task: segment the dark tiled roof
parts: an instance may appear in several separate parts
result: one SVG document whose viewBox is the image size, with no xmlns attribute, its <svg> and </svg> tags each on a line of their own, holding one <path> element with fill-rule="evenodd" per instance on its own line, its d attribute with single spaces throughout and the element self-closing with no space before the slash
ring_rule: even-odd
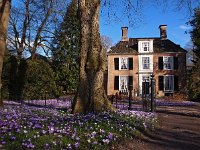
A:
<svg viewBox="0 0 200 150">
<path fill-rule="evenodd" d="M 167 40 L 163 40 L 159 39 L 160 40 L 155 40 L 154 43 L 154 51 L 155 53 L 170 52 L 186 52 L 186 50 L 185 50 L 181 47 L 180 46 L 180 45 L 175 44 L 175 43 L 168 39 Z"/>
<path fill-rule="evenodd" d="M 175 43 L 168 39 L 164 40 L 162 40 L 159 38 L 129 38 L 129 41 L 122 41 L 118 42 L 114 47 L 110 48 L 112 49 L 107 53 L 112 54 L 116 54 L 120 53 L 121 54 L 125 53 L 132 54 L 137 54 L 138 52 L 138 40 L 153 39 L 153 45 L 154 53 L 171 52 L 186 52 L 183 48 L 179 47 L 181 46 L 176 44 Z"/>
<path fill-rule="evenodd" d="M 117 43 L 114 47 L 111 47 L 111 50 L 107 53 L 113 53 L 111 54 L 116 53 L 126 53 L 137 54 L 137 49 L 133 47 L 132 46 L 137 44 L 137 40 L 130 40 L 128 41 L 121 41 Z"/>
</svg>

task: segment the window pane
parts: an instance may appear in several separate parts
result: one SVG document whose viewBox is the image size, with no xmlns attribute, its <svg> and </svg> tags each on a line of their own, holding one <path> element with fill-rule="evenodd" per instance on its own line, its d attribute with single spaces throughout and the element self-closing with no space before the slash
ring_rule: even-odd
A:
<svg viewBox="0 0 200 150">
<path fill-rule="evenodd" d="M 120 65 L 122 67 L 119 67 L 123 70 L 124 69 L 128 69 L 128 58 L 121 58 Z"/>
<path fill-rule="evenodd" d="M 149 51 L 149 42 L 144 42 L 143 41 L 142 46 L 143 51 Z"/>
<path fill-rule="evenodd" d="M 165 88 L 165 91 L 169 91 L 169 92 L 174 90 L 174 76 L 165 76 L 164 84 Z"/>
<path fill-rule="evenodd" d="M 142 61 L 143 69 L 149 69 L 150 67 L 150 62 L 149 57 L 142 57 Z"/>
<path fill-rule="evenodd" d="M 128 89 L 128 76 L 120 76 L 120 91 L 127 91 Z"/>
<path fill-rule="evenodd" d="M 173 68 L 173 57 L 171 56 L 164 56 L 163 59 L 163 63 L 164 69 L 168 70 L 172 70 Z"/>
</svg>

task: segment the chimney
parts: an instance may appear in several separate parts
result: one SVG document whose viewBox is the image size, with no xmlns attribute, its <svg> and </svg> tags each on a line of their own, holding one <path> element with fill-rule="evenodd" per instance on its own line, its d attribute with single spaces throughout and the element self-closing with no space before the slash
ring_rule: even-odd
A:
<svg viewBox="0 0 200 150">
<path fill-rule="evenodd" d="M 160 30 L 160 37 L 162 40 L 166 40 L 167 38 L 167 25 L 161 25 L 159 26 Z"/>
<path fill-rule="evenodd" d="M 121 41 L 128 41 L 129 40 L 128 37 L 128 27 L 121 27 L 122 33 L 122 37 Z"/>
</svg>

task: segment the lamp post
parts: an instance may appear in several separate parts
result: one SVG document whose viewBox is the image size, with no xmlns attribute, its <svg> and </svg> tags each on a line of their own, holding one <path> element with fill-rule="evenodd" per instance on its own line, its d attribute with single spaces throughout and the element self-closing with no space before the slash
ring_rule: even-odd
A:
<svg viewBox="0 0 200 150">
<path fill-rule="evenodd" d="M 154 76 L 152 73 L 151 78 L 151 112 L 154 112 L 154 83 L 155 85 L 154 80 Z"/>
<path fill-rule="evenodd" d="M 131 110 L 131 105 L 132 93 L 132 86 L 133 85 L 129 84 L 129 105 L 128 110 Z"/>
</svg>

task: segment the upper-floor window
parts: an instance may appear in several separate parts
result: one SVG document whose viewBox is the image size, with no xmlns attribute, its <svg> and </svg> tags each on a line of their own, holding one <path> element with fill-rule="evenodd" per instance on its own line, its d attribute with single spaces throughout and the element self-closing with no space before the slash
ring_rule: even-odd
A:
<svg viewBox="0 0 200 150">
<path fill-rule="evenodd" d="M 138 41 L 138 52 L 141 53 L 152 53 L 153 51 L 153 39 L 141 39 L 139 40 Z"/>
<path fill-rule="evenodd" d="M 150 69 L 150 58 L 148 57 L 142 57 L 142 63 L 143 69 Z"/>
<path fill-rule="evenodd" d="M 120 61 L 120 70 L 124 70 L 128 69 L 128 58 L 121 58 Z"/>
<path fill-rule="evenodd" d="M 173 70 L 174 66 L 173 68 L 173 56 L 164 56 L 163 59 L 163 66 L 164 70 Z"/>
<path fill-rule="evenodd" d="M 178 68 L 178 57 L 172 56 L 162 56 L 164 57 L 159 57 L 158 60 L 158 68 L 161 70 L 177 70 Z"/>
<path fill-rule="evenodd" d="M 149 50 L 149 42 L 142 42 L 142 50 L 146 52 L 150 51 Z"/>
<path fill-rule="evenodd" d="M 124 57 L 120 57 L 118 58 L 114 58 L 114 64 L 115 70 L 133 70 L 133 58 L 129 57 L 131 58 Z"/>
</svg>

